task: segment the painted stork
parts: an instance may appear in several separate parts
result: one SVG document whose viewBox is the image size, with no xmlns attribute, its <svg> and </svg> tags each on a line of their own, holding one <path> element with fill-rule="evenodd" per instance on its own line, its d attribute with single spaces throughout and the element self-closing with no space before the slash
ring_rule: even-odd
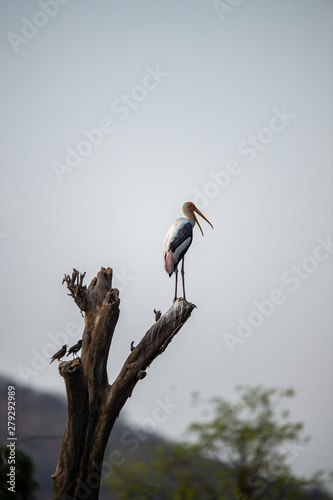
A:
<svg viewBox="0 0 333 500">
<path fill-rule="evenodd" d="M 182 259 L 182 266 L 181 270 L 183 289 L 183 297 L 186 301 L 185 291 L 184 274 L 184 257 L 192 242 L 193 230 L 195 223 L 197 223 L 202 234 L 204 234 L 195 214 L 196 213 L 202 217 L 213 229 L 213 226 L 210 222 L 196 207 L 192 202 L 186 202 L 182 208 L 185 217 L 182 217 L 176 220 L 169 230 L 165 238 L 163 246 L 164 265 L 165 271 L 169 274 L 169 278 L 175 271 L 175 293 L 174 302 L 177 298 L 178 264 Z"/>
</svg>

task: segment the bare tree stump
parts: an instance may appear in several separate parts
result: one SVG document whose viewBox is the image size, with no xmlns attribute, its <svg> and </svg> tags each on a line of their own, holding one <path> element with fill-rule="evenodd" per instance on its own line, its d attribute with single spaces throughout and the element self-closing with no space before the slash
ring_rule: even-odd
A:
<svg viewBox="0 0 333 500">
<path fill-rule="evenodd" d="M 74 269 L 71 277 L 66 274 L 64 280 L 71 295 L 85 317 L 81 357 L 59 364 L 59 372 L 65 381 L 68 403 L 68 415 L 57 468 L 53 476 L 54 484 L 54 500 L 82 499 L 98 500 L 104 453 L 110 433 L 119 414 L 138 381 L 146 377 L 146 369 L 158 355 L 162 354 L 173 338 L 187 320 L 195 306 L 182 299 L 177 299 L 166 313 L 157 319 L 135 348 L 131 343 L 131 351 L 115 381 L 109 386 L 106 368 L 110 346 L 119 315 L 119 291 L 112 288 L 112 268 L 102 269 L 91 282 L 88 288 L 82 285 L 85 273 L 81 274 Z"/>
</svg>

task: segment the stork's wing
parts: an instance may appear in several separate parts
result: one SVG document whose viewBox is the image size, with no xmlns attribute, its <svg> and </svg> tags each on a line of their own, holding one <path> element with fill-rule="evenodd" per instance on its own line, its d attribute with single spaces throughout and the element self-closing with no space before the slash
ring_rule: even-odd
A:
<svg viewBox="0 0 333 500">
<path fill-rule="evenodd" d="M 169 249 L 174 253 L 176 252 L 177 248 L 182 247 L 184 242 L 188 242 L 187 247 L 189 247 L 192 241 L 192 239 L 193 229 L 191 223 L 188 221 L 181 225 L 171 241 L 170 242 L 170 247 Z"/>
<path fill-rule="evenodd" d="M 192 224 L 185 218 L 180 218 L 172 225 L 168 232 L 163 245 L 164 257 L 164 264 L 166 272 L 171 276 L 178 264 L 185 254 L 189 247 L 192 241 L 192 235 L 193 231 Z"/>
</svg>

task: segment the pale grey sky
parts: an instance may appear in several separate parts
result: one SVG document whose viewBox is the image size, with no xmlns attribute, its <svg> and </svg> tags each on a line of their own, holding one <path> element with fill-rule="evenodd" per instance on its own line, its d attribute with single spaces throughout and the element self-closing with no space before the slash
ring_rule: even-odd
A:
<svg viewBox="0 0 333 500">
<path fill-rule="evenodd" d="M 133 340 L 138 341 L 154 321 L 153 308 L 166 310 L 172 303 L 174 283 L 164 272 L 162 262 L 162 240 L 186 201 L 194 201 L 214 225 L 214 231 L 203 222 L 204 239 L 197 228 L 186 262 L 187 296 L 198 308 L 162 357 L 153 364 L 145 380 L 138 385 L 124 412 L 136 424 L 177 439 L 200 411 L 190 408 L 190 392 L 197 389 L 205 399 L 216 394 L 233 399 L 236 384 L 294 387 L 298 396 L 292 404 L 292 418 L 305 422 L 305 432 L 313 438 L 292 462 L 297 472 L 309 473 L 318 468 L 332 468 L 333 373 L 332 364 L 332 127 L 332 1 L 326 0 L 224 1 L 198 1 L 105 1 L 21 1 L 1 4 L 1 74 L 2 144 L 0 245 L 3 348 L 1 352 L 1 371 L 33 387 L 64 394 L 63 381 L 48 360 L 56 343 L 75 343 L 81 336 L 83 321 L 61 283 L 63 275 L 75 268 L 87 272 L 87 284 L 102 266 L 115 268 L 114 285 L 120 288 L 121 312 L 109 360 L 110 381 L 118 373 Z M 165 422 L 152 422 L 155 406 L 169 399 L 173 406 Z"/>
</svg>

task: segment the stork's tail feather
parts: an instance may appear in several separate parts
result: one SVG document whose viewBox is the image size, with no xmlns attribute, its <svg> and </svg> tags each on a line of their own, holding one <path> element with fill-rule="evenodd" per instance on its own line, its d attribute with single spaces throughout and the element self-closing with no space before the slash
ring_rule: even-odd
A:
<svg viewBox="0 0 333 500">
<path fill-rule="evenodd" d="M 169 278 L 172 275 L 178 262 L 177 263 L 177 258 L 173 253 L 170 249 L 164 257 L 164 265 L 165 271 L 169 274 Z"/>
</svg>

